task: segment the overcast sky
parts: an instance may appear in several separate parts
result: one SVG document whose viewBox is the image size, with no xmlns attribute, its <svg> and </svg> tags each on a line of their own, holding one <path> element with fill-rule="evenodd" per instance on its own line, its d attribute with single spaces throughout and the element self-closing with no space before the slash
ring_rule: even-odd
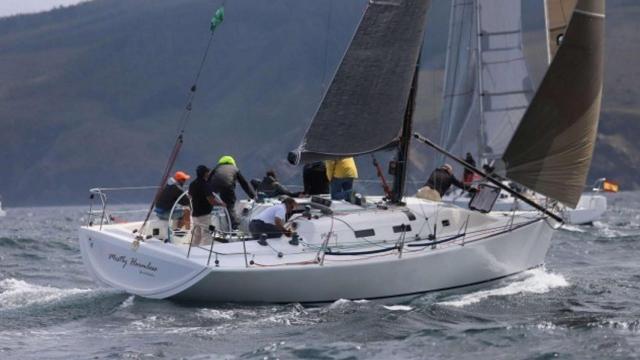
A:
<svg viewBox="0 0 640 360">
<path fill-rule="evenodd" d="M 63 5 L 66 6 L 88 0 L 0 0 L 0 17 L 26 13 L 35 13 L 49 10 L 57 6 Z"/>
</svg>

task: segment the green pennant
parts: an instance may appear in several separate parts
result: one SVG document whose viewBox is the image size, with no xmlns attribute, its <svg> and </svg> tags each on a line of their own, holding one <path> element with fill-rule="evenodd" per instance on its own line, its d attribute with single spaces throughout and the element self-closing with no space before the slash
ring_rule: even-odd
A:
<svg viewBox="0 0 640 360">
<path fill-rule="evenodd" d="M 224 19 L 224 6 L 218 8 L 215 13 L 211 21 L 211 24 L 210 29 L 212 32 L 215 31 L 216 27 L 222 23 Z"/>
</svg>

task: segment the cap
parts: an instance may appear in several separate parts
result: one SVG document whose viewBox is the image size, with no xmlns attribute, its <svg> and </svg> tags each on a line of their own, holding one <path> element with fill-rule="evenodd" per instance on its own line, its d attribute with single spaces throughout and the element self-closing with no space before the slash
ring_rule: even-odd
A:
<svg viewBox="0 0 640 360">
<path fill-rule="evenodd" d="M 228 164 L 236 166 L 236 165 L 235 161 L 233 157 L 228 155 L 225 155 L 220 158 L 218 162 L 218 165 Z"/>
<path fill-rule="evenodd" d="M 191 178 L 190 177 L 190 176 L 184 172 L 180 171 L 177 171 L 174 176 L 174 179 L 177 181 L 185 181 Z"/>
<path fill-rule="evenodd" d="M 444 164 L 442 167 L 442 169 L 446 170 L 447 172 L 452 173 L 453 171 L 453 167 L 449 164 Z"/>
<path fill-rule="evenodd" d="M 196 172 L 197 176 L 201 178 L 205 176 L 207 172 L 211 171 L 210 170 L 207 166 L 203 165 L 199 165 L 196 170 Z"/>
</svg>

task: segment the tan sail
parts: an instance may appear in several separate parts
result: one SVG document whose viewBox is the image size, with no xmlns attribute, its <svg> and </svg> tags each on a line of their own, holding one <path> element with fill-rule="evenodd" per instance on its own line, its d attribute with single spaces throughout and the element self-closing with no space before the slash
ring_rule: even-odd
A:
<svg viewBox="0 0 640 360">
<path fill-rule="evenodd" d="M 520 183 L 535 191 L 560 201 L 570 206 L 575 207 L 583 190 L 592 157 L 600 111 L 603 73 L 604 23 L 605 0 L 579 0 L 577 4 L 563 40 L 534 98 L 507 149 L 503 158 L 507 167 L 507 177 Z"/>
<path fill-rule="evenodd" d="M 577 0 L 545 0 L 545 16 L 547 32 L 547 41 L 548 59 L 549 64 L 555 55 L 565 33 L 571 19 L 571 15 L 576 6 Z"/>
</svg>

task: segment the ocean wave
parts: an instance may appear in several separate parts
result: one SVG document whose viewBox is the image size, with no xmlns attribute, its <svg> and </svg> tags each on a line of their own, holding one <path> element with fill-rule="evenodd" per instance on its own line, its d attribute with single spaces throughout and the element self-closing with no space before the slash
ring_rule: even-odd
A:
<svg viewBox="0 0 640 360">
<path fill-rule="evenodd" d="M 571 232 L 581 233 L 585 233 L 586 231 L 586 230 L 576 225 L 563 224 L 561 228 L 563 230 Z"/>
<path fill-rule="evenodd" d="M 541 294 L 550 291 L 551 289 L 565 287 L 570 285 L 562 275 L 548 272 L 543 268 L 540 268 L 527 271 L 523 275 L 525 278 L 508 284 L 508 285 L 494 289 L 479 291 L 464 295 L 454 300 L 440 302 L 437 304 L 456 307 L 462 307 L 480 302 L 490 297 L 505 296 L 509 296 L 519 294 Z"/>
<path fill-rule="evenodd" d="M 68 297 L 80 294 L 91 292 L 93 290 L 87 289 L 63 289 L 47 286 L 34 285 L 18 279 L 9 278 L 0 281 L 0 310 L 6 310 L 49 303 L 58 302 Z"/>
</svg>

